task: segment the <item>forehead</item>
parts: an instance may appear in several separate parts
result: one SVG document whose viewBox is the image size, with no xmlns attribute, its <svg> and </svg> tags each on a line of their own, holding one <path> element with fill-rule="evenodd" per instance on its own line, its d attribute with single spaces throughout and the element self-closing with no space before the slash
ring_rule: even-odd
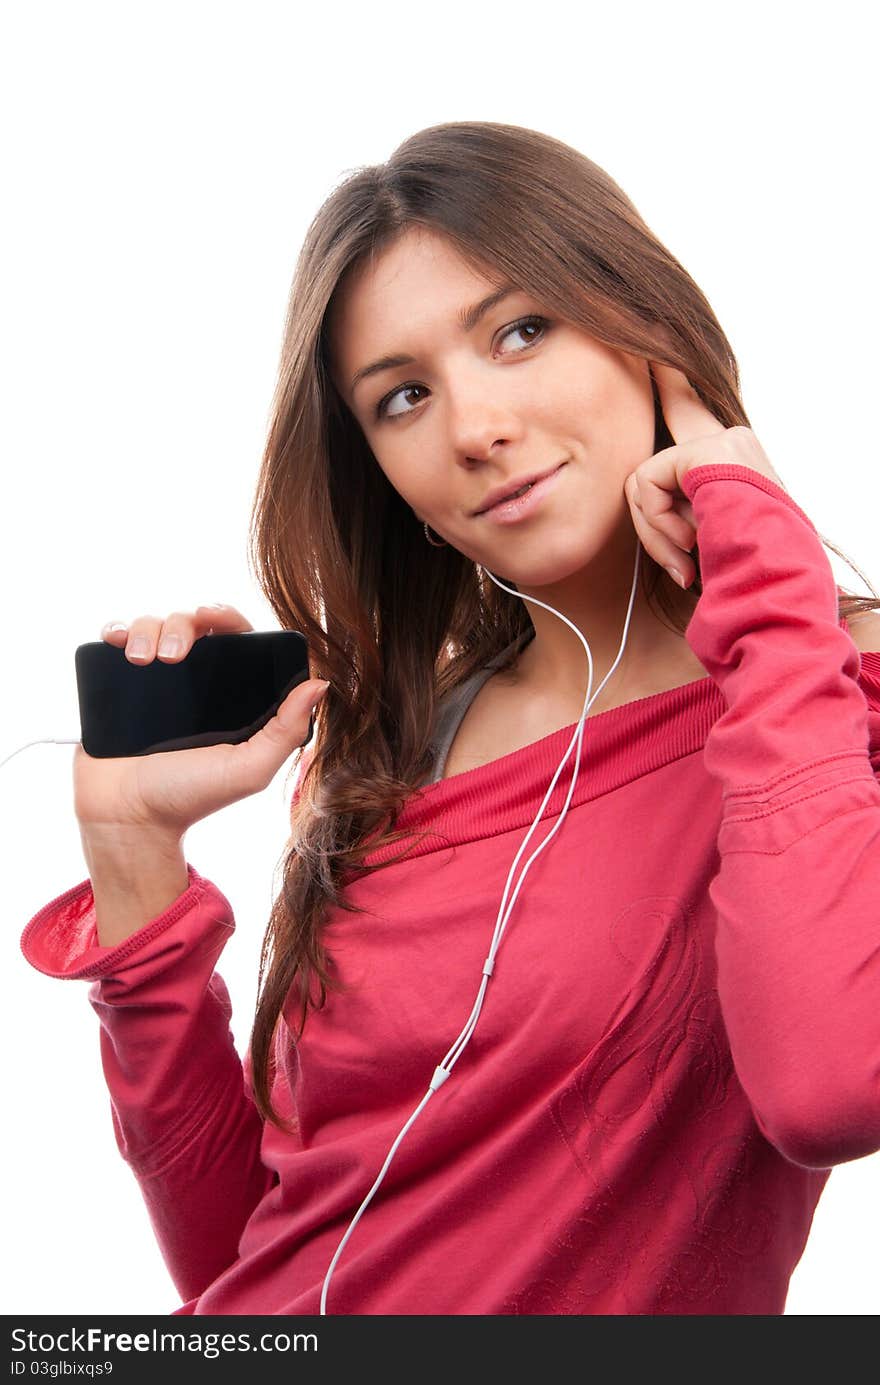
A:
<svg viewBox="0 0 880 1385">
<path fill-rule="evenodd" d="M 402 334 L 436 322 L 438 313 L 454 313 L 497 285 L 501 276 L 490 269 L 472 267 L 449 240 L 426 227 L 410 227 L 371 261 L 366 259 L 350 272 L 337 289 L 327 320 L 327 336 L 335 372 L 346 386 L 355 370 L 372 354 L 406 347 Z"/>
</svg>

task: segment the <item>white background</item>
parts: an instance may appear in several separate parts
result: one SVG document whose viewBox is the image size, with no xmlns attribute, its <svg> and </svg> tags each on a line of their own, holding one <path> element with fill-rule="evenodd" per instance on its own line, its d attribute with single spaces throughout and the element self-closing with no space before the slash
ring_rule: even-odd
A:
<svg viewBox="0 0 880 1385">
<path fill-rule="evenodd" d="M 383 160 L 410 133 L 443 120 L 495 120 L 528 126 L 567 141 L 607 169 L 706 293 L 740 360 L 746 410 L 780 477 L 823 534 L 845 550 L 878 586 L 877 499 L 876 53 L 857 38 L 862 5 L 652 5 L 490 4 L 307 6 L 261 3 L 31 4 L 6 8 L 0 35 L 3 147 L 1 580 L 5 631 L 0 758 L 36 737 L 79 737 L 73 654 L 77 644 L 98 639 L 104 622 L 224 600 L 242 609 L 257 628 L 276 628 L 246 565 L 246 529 L 274 382 L 288 285 L 307 222 L 344 173 Z M 6 1313 L 169 1313 L 180 1301 L 160 1258 L 133 1177 L 116 1152 L 86 983 L 46 979 L 22 961 L 17 938 L 37 909 L 86 877 L 72 804 L 71 746 L 36 745 L 0 769 L 5 945 L 3 969 Z M 235 1003 L 235 1040 L 242 1051 L 253 1014 L 259 946 L 285 841 L 289 790 L 282 770 L 268 790 L 192 828 L 185 855 L 231 899 L 238 925 L 220 964 Z M 834 1170 L 789 1292 L 789 1314 L 875 1314 L 880 1308 L 880 1154 Z M 832 556 L 838 581 L 864 592 L 858 577 Z"/>
</svg>

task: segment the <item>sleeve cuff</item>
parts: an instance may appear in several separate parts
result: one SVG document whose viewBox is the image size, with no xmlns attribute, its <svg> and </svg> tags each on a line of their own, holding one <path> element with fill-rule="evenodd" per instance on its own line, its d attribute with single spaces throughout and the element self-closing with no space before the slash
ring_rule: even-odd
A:
<svg viewBox="0 0 880 1385">
<path fill-rule="evenodd" d="M 688 499 L 692 500 L 695 492 L 702 484 L 714 480 L 738 480 L 748 482 L 783 502 L 804 521 L 811 531 L 817 533 L 815 526 L 810 518 L 798 505 L 783 487 L 762 473 L 744 465 L 725 463 L 699 465 L 691 468 L 682 479 L 681 489 Z"/>
<path fill-rule="evenodd" d="M 87 879 L 47 904 L 26 924 L 20 943 L 23 956 L 38 971 L 55 978 L 92 980 L 121 974 L 133 961 L 138 960 L 156 939 L 193 911 L 211 927 L 222 921 L 232 930 L 234 926 L 231 905 L 217 888 L 187 863 L 189 886 L 165 911 L 118 944 L 108 947 L 100 945 L 97 937 L 95 908 L 91 881 Z"/>
</svg>

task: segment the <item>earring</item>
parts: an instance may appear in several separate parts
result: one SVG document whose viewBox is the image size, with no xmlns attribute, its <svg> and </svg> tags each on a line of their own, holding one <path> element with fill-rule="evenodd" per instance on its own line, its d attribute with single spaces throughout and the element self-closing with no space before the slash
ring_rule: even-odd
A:
<svg viewBox="0 0 880 1385">
<path fill-rule="evenodd" d="M 430 537 L 428 522 L 424 522 L 424 526 L 425 536 L 428 542 L 434 546 L 447 546 L 445 540 L 438 543 Z"/>
</svg>

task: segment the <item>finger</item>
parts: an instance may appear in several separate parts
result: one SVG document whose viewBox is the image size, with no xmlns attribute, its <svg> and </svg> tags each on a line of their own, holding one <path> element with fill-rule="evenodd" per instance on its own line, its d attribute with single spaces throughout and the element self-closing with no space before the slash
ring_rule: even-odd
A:
<svg viewBox="0 0 880 1385">
<path fill-rule="evenodd" d="M 232 633 L 252 631 L 254 627 L 236 608 L 224 605 L 201 606 L 194 612 L 174 612 L 166 618 L 159 633 L 156 654 L 164 662 L 178 662 L 187 657 L 196 641 L 214 633 Z"/>
<path fill-rule="evenodd" d="M 154 657 L 158 633 L 162 623 L 160 618 L 145 615 L 135 619 L 128 627 L 125 645 L 125 656 L 131 662 L 142 664 L 151 662 Z"/>
<path fill-rule="evenodd" d="M 649 521 L 640 507 L 637 505 L 632 508 L 633 523 L 642 546 L 652 559 L 669 572 L 674 568 L 683 575 L 684 586 L 688 586 L 696 574 L 695 566 L 686 549 L 662 532 Z"/>
<path fill-rule="evenodd" d="M 649 478 L 641 477 L 640 490 L 645 496 L 645 503 L 640 507 L 647 522 L 666 536 L 677 546 L 687 551 L 691 550 L 696 542 L 696 525 L 679 513 L 673 497 L 669 492 L 653 483 Z"/>
<path fill-rule="evenodd" d="M 664 454 L 658 454 L 640 467 L 632 488 L 632 496 L 647 522 L 669 537 L 674 544 L 688 551 L 696 544 L 696 523 L 692 506 L 686 497 L 674 490 L 677 484 L 674 467 L 671 461 L 664 463 Z"/>
<path fill-rule="evenodd" d="M 294 750 L 302 747 L 308 739 L 311 714 L 325 698 L 330 685 L 325 680 L 311 679 L 295 687 L 281 704 L 276 715 L 248 740 L 231 748 L 235 756 L 247 764 L 249 775 L 262 787 L 266 787 Z"/>
<path fill-rule="evenodd" d="M 669 432 L 676 444 L 683 443 L 727 430 L 705 405 L 682 371 L 674 367 L 657 362 L 650 362 L 651 368 L 656 382 L 662 411 Z"/>
<path fill-rule="evenodd" d="M 197 627 L 205 632 L 210 628 L 219 629 L 226 631 L 248 631 L 254 628 L 244 615 L 234 607 L 223 603 L 217 603 L 207 606 L 200 606 L 193 615 L 193 619 Z"/>
<path fill-rule="evenodd" d="M 163 620 L 148 615 L 139 617 L 127 625 L 122 622 L 110 622 L 102 629 L 102 639 L 118 647 L 124 646 L 126 657 L 132 662 L 143 664 L 149 663 L 158 656 L 163 662 L 177 662 L 186 657 L 197 638 L 216 632 L 228 633 L 250 631 L 254 628 L 244 615 L 231 605 L 201 606 L 194 612 L 174 612 Z"/>
<path fill-rule="evenodd" d="M 192 642 L 201 637 L 216 633 L 232 633 L 253 631 L 254 627 L 248 619 L 233 606 L 219 604 L 199 607 L 191 618 Z"/>
</svg>

